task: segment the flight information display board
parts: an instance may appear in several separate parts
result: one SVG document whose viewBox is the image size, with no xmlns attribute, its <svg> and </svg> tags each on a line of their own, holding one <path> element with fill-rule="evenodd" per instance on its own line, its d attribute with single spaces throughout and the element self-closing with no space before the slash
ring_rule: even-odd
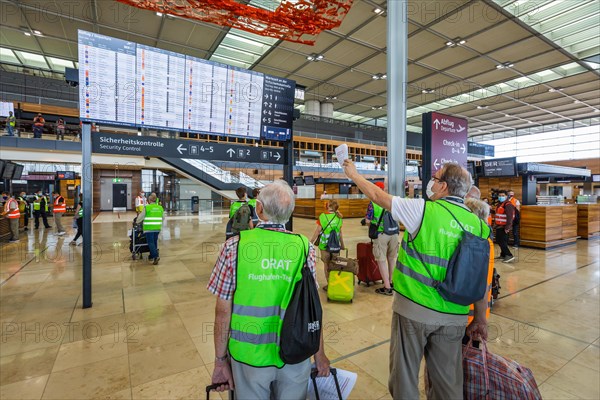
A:
<svg viewBox="0 0 600 400">
<path fill-rule="evenodd" d="M 79 31 L 79 44 L 78 51 L 79 55 L 80 109 L 80 118 L 84 121 L 89 121 L 122 125 L 135 125 L 136 119 L 136 44 L 131 42 L 84 31 Z"/>
<path fill-rule="evenodd" d="M 83 121 L 219 135 L 244 137 L 256 139 L 287 140 L 291 137 L 295 86 L 293 81 L 143 45 L 84 31 L 79 31 L 80 117 Z"/>
</svg>

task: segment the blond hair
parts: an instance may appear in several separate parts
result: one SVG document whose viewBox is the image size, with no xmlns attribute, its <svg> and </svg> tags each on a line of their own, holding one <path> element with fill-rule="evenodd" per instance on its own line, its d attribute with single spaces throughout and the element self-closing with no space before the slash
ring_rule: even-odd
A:
<svg viewBox="0 0 600 400">
<path fill-rule="evenodd" d="M 476 215 L 481 219 L 487 221 L 489 216 L 490 210 L 488 203 L 478 199 L 470 198 L 466 198 L 464 201 L 465 205 Z"/>
<path fill-rule="evenodd" d="M 328 202 L 327 208 L 336 214 L 337 217 L 341 219 L 343 218 L 342 214 L 338 211 L 339 207 L 339 204 L 337 200 L 333 199 Z"/>
</svg>

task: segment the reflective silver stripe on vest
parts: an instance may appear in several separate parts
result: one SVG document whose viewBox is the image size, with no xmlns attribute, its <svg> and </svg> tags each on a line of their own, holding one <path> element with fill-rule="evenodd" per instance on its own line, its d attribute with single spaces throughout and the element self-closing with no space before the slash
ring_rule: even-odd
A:
<svg viewBox="0 0 600 400">
<path fill-rule="evenodd" d="M 402 273 L 412 278 L 425 285 L 434 288 L 436 281 L 419 273 L 415 271 L 403 264 L 399 261 L 397 261 L 396 268 Z"/>
<path fill-rule="evenodd" d="M 428 264 L 433 264 L 443 268 L 448 268 L 449 261 L 442 258 L 421 253 L 414 249 L 408 246 L 407 240 L 402 240 L 402 249 L 410 256 L 418 260 L 422 260 L 424 262 Z"/>
<path fill-rule="evenodd" d="M 247 332 L 243 332 L 238 330 L 231 330 L 231 338 L 236 340 L 236 341 L 253 344 L 253 345 L 268 344 L 278 344 L 279 340 L 278 333 L 274 332 L 262 334 L 256 334 Z"/>
<path fill-rule="evenodd" d="M 235 304 L 233 306 L 233 313 L 242 316 L 246 316 L 262 318 L 274 316 L 279 316 L 283 320 L 286 310 L 281 308 L 280 306 L 258 307 L 256 306 L 246 306 Z"/>
</svg>

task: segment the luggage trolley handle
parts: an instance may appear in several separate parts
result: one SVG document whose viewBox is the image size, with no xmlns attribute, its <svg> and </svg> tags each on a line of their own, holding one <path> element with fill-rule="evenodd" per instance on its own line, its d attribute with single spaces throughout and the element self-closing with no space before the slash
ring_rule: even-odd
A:
<svg viewBox="0 0 600 400">
<path fill-rule="evenodd" d="M 341 400 L 343 399 L 342 395 L 341 390 L 337 376 L 337 372 L 336 368 L 330 367 L 330 372 L 333 376 L 335 384 L 338 397 Z M 318 372 L 316 368 L 312 368 L 311 371 L 311 378 L 313 385 L 316 400 L 320 400 L 320 398 L 316 382 L 316 380 Z"/>
<path fill-rule="evenodd" d="M 209 400 L 210 398 L 210 392 L 217 389 L 219 387 L 223 385 L 228 385 L 228 382 L 224 382 L 220 383 L 217 383 L 206 386 L 206 399 Z M 229 393 L 229 399 L 232 400 L 233 400 L 233 392 L 230 388 Z"/>
</svg>

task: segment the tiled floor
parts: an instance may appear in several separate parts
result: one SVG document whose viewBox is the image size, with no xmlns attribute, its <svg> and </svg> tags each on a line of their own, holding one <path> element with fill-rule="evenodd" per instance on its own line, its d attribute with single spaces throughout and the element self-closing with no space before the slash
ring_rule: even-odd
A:
<svg viewBox="0 0 600 400">
<path fill-rule="evenodd" d="M 71 236 L 60 238 L 43 230 L 28 232 L 18 245 L 3 244 L 0 250 L 0 321 L 2 328 L 0 347 L 0 399 L 139 399 L 204 398 L 204 385 L 209 383 L 214 358 L 212 328 L 215 300 L 205 287 L 224 234 L 223 214 L 169 217 L 160 240 L 161 260 L 159 267 L 142 260 L 131 261 L 127 234 L 133 214 L 102 213 L 94 222 L 93 308 L 81 310 L 81 247 L 68 246 Z M 490 322 L 490 347 L 493 352 L 512 358 L 532 369 L 545 399 L 600 398 L 600 366 L 599 241 L 581 241 L 577 245 L 546 252 L 527 249 L 517 250 L 517 263 L 497 265 L 501 276 L 501 299 L 495 305 Z M 391 298 L 373 294 L 373 287 L 358 286 L 353 304 L 327 304 L 322 290 L 328 356 L 336 366 L 357 372 L 359 377 L 351 398 L 358 399 L 390 398 L 387 388 Z M 366 238 L 366 229 L 356 220 L 346 220 L 344 238 L 350 249 Z M 314 221 L 295 219 L 296 231 L 310 236 L 314 227 Z M 319 273 L 320 284 L 324 284 L 323 274 Z"/>
</svg>

